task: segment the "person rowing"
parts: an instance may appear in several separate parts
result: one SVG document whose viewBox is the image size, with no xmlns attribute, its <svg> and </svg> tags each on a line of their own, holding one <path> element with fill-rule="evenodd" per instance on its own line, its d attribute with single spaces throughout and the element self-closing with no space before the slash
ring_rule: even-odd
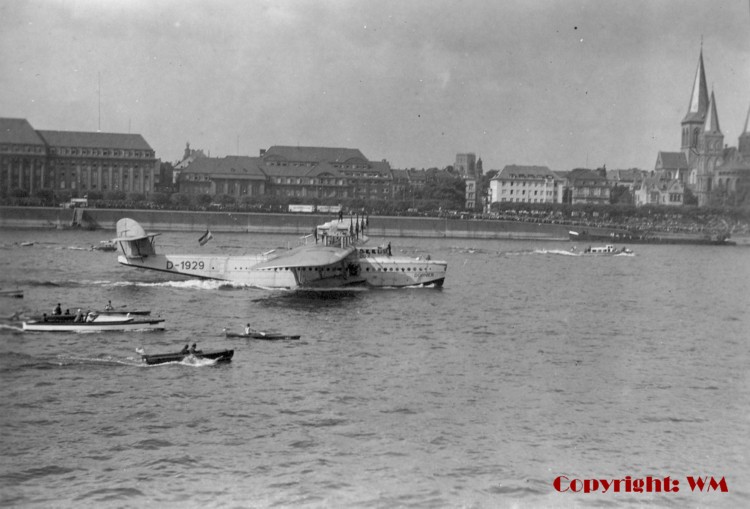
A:
<svg viewBox="0 0 750 509">
<path fill-rule="evenodd" d="M 260 335 L 265 337 L 266 333 L 262 331 L 257 331 L 251 328 L 249 323 L 248 323 L 245 328 L 245 335 L 248 336 L 255 334 L 256 334 Z"/>
</svg>

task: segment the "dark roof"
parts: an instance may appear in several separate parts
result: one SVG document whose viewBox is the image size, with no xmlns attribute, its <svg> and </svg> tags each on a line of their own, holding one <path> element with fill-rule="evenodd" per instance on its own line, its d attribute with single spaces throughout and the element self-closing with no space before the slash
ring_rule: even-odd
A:
<svg viewBox="0 0 750 509">
<path fill-rule="evenodd" d="M 386 161 L 374 161 L 370 163 L 370 167 L 367 171 L 375 171 L 381 174 L 387 176 L 391 176 L 391 171 L 390 164 Z"/>
<path fill-rule="evenodd" d="M 329 163 L 320 163 L 322 164 L 317 164 L 304 173 L 307 176 L 311 177 L 315 177 L 323 175 L 329 175 L 334 176 L 337 178 L 343 178 L 344 176 L 339 168 L 335 168 Z"/>
<path fill-rule="evenodd" d="M 201 157 L 196 159 L 181 172 L 184 174 L 201 174 L 224 175 L 230 174 L 239 177 L 256 177 L 265 178 L 265 174 L 261 167 L 262 161 L 258 157 L 238 156 L 228 156 L 223 158 L 217 158 Z"/>
<path fill-rule="evenodd" d="M 44 141 L 33 128 L 26 119 L 8 118 L 0 118 L 0 143 L 9 144 L 40 145 L 44 145 Z"/>
<path fill-rule="evenodd" d="M 607 170 L 607 179 L 609 180 L 621 182 L 634 182 L 642 180 L 644 177 L 645 172 L 636 168 L 632 168 L 630 169 L 619 169 Z"/>
<path fill-rule="evenodd" d="M 544 166 L 507 165 L 492 179 L 527 178 L 545 178 L 550 177 L 555 178 L 556 176 L 548 167 Z"/>
<path fill-rule="evenodd" d="M 659 151 L 657 158 L 657 168 L 660 160 L 661 164 L 660 168 L 667 169 L 688 169 L 688 164 L 686 156 L 683 152 L 667 152 Z"/>
<path fill-rule="evenodd" d="M 748 172 L 748 176 L 750 176 L 750 161 L 739 158 L 735 158 L 730 160 L 719 166 L 714 169 L 716 173 L 729 171 L 730 172 Z"/>
<path fill-rule="evenodd" d="M 57 131 L 38 130 L 39 135 L 51 146 L 56 147 L 75 147 L 98 148 L 105 148 L 129 150 L 153 150 L 140 134 L 105 133 L 93 132 Z"/>
<path fill-rule="evenodd" d="M 606 179 L 596 171 L 588 169 L 582 168 L 577 168 L 572 170 L 571 170 L 567 177 L 569 181 L 582 180 L 582 179 L 589 180 L 593 180 L 606 182 Z"/>
<path fill-rule="evenodd" d="M 262 157 L 265 159 L 280 160 L 302 162 L 318 162 L 343 163 L 349 161 L 355 160 L 363 162 L 368 162 L 367 158 L 357 149 L 339 148 L 317 147 L 279 146 L 271 146 Z"/>
</svg>

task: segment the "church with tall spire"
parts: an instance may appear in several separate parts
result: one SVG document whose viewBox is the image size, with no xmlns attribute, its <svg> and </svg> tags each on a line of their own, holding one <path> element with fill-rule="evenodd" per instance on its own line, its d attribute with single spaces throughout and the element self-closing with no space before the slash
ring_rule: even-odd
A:
<svg viewBox="0 0 750 509">
<path fill-rule="evenodd" d="M 739 194 L 744 199 L 750 200 L 750 134 L 748 130 L 750 118 L 750 109 L 743 131 L 738 140 L 738 147 L 729 147 L 725 145 L 719 121 L 717 101 L 713 91 L 708 92 L 702 45 L 692 86 L 687 112 L 681 122 L 681 152 L 659 152 L 655 168 L 656 175 L 660 181 L 676 180 L 689 189 L 697 197 L 699 206 L 707 205 L 716 194 L 730 196 L 736 200 Z"/>
</svg>

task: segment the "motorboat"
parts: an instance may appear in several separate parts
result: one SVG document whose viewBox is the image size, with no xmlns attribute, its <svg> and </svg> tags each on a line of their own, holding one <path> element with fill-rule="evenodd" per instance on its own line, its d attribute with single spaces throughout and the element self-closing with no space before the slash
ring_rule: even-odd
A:
<svg viewBox="0 0 750 509">
<path fill-rule="evenodd" d="M 146 355 L 148 354 L 141 354 L 142 360 L 145 364 L 152 365 L 176 362 L 181 362 L 187 358 L 204 359 L 214 360 L 216 362 L 230 362 L 234 353 L 234 349 L 227 349 L 223 350 L 204 351 L 184 352 Z"/>
<path fill-rule="evenodd" d="M 264 331 L 252 331 L 239 333 L 231 332 L 224 328 L 225 336 L 228 338 L 241 338 L 263 340 L 296 340 L 300 339 L 300 335 L 283 334 L 279 333 Z"/>
<path fill-rule="evenodd" d="M 94 250 L 106 252 L 113 252 L 117 250 L 117 245 L 114 241 L 110 240 L 104 240 L 100 241 L 98 245 L 93 245 L 90 249 Z"/>
<path fill-rule="evenodd" d="M 23 331 L 40 332 L 90 332 L 123 331 L 165 330 L 164 319 L 137 319 L 132 317 L 112 316 L 101 315 L 96 317 L 93 321 L 81 321 L 77 322 L 67 319 L 57 319 L 62 315 L 53 315 L 52 317 L 48 316 L 40 320 L 29 320 L 21 322 Z"/>
<path fill-rule="evenodd" d="M 142 320 L 151 314 L 151 310 L 137 310 L 127 311 L 120 309 L 118 310 L 98 310 L 85 313 L 84 316 L 92 315 L 100 323 L 106 321 L 120 321 L 130 319 L 138 319 Z M 58 323 L 75 323 L 76 314 L 44 314 L 42 315 L 31 316 L 30 320 Z"/>
<path fill-rule="evenodd" d="M 429 256 L 419 257 L 393 256 L 390 245 L 371 248 L 364 246 L 368 239 L 364 234 L 364 220 L 357 219 L 356 228 L 353 218 L 330 221 L 316 227 L 312 234 L 304 236 L 300 246 L 286 250 L 274 250 L 255 255 L 220 255 L 158 254 L 155 249 L 155 239 L 158 233 L 146 233 L 140 224 L 128 217 L 117 221 L 117 238 L 113 239 L 119 248 L 118 262 L 122 265 L 198 278 L 224 281 L 267 289 L 333 289 L 361 285 L 374 287 L 443 286 L 448 262 L 432 260 Z"/>
<path fill-rule="evenodd" d="M 609 244 L 604 246 L 590 246 L 579 252 L 575 248 L 571 251 L 585 255 L 599 255 L 610 256 L 624 254 L 633 254 L 633 251 L 628 248 L 624 247 L 620 249 L 616 248 L 613 245 Z"/>
</svg>

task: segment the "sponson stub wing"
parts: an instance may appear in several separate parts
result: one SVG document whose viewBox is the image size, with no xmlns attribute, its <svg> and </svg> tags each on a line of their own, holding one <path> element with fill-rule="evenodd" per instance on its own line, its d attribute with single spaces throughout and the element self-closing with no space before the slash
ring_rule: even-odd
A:
<svg viewBox="0 0 750 509">
<path fill-rule="evenodd" d="M 338 263 L 342 261 L 355 251 L 355 247 L 351 246 L 343 249 L 336 247 L 319 246 L 303 246 L 287 251 L 282 252 L 270 260 L 258 264 L 253 267 L 255 269 L 268 269 L 283 268 L 306 267 L 325 267 Z"/>
</svg>

